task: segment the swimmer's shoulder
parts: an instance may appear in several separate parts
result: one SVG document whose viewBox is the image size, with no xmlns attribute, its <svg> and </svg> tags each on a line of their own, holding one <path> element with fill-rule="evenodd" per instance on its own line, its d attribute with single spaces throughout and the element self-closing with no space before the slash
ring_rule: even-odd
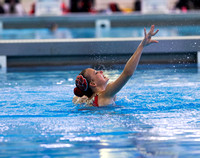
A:
<svg viewBox="0 0 200 158">
<path fill-rule="evenodd" d="M 83 104 L 87 103 L 88 99 L 88 98 L 89 97 L 85 96 L 80 97 L 74 96 L 72 102 L 75 104 Z"/>
<path fill-rule="evenodd" d="M 93 106 L 94 97 L 89 98 L 86 96 L 79 97 L 75 96 L 74 95 L 72 102 L 76 105 L 84 105 L 85 107 L 89 107 Z"/>
</svg>

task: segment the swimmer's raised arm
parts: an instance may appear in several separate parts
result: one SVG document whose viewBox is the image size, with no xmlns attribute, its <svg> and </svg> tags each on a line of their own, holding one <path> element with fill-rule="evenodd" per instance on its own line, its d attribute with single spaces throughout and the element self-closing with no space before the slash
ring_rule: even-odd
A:
<svg viewBox="0 0 200 158">
<path fill-rule="evenodd" d="M 148 34 L 147 35 L 145 27 L 144 29 L 144 38 L 134 53 L 131 57 L 126 64 L 124 69 L 120 76 L 113 82 L 107 85 L 106 89 L 103 94 L 105 98 L 106 97 L 113 97 L 117 94 L 116 93 L 120 91 L 120 90 L 127 82 L 131 77 L 136 69 L 137 66 L 139 62 L 142 52 L 143 48 L 148 45 L 152 43 L 158 43 L 158 41 L 156 40 L 152 40 L 151 37 L 155 35 L 160 30 L 156 30 L 154 33 L 154 25 L 152 25 L 150 30 Z"/>
</svg>

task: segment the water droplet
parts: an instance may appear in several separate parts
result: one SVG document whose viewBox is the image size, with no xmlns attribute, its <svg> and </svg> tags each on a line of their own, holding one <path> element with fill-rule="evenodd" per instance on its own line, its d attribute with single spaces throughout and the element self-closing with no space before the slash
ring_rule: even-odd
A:
<svg viewBox="0 0 200 158">
<path fill-rule="evenodd" d="M 58 85 L 63 83 L 63 81 L 60 81 L 55 84 L 59 84 Z"/>
</svg>

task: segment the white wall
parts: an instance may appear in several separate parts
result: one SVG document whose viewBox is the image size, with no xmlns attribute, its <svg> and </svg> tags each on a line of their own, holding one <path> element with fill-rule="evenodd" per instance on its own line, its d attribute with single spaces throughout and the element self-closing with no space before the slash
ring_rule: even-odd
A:
<svg viewBox="0 0 200 158">
<path fill-rule="evenodd" d="M 96 10 L 105 9 L 108 7 L 108 4 L 113 2 L 119 4 L 119 6 L 121 9 L 128 8 L 133 9 L 133 7 L 135 0 L 95 0 L 95 8 Z M 32 3 L 36 1 L 34 0 L 21 0 L 22 3 L 26 12 L 29 12 Z M 178 0 L 168 0 L 168 5 L 169 9 L 172 9 L 175 4 Z M 70 4 L 70 0 L 64 0 L 67 6 L 71 5 Z"/>
<path fill-rule="evenodd" d="M 21 0 L 21 2 L 23 6 L 23 7 L 27 14 L 30 10 L 31 8 L 31 5 L 36 1 L 34 0 Z"/>
<path fill-rule="evenodd" d="M 113 2 L 118 4 L 121 9 L 128 8 L 134 9 L 133 8 L 134 4 L 136 0 L 96 0 L 96 7 L 94 7 L 98 10 L 107 8 L 108 4 Z M 178 0 L 168 0 L 168 8 L 171 9 L 172 9 Z"/>
<path fill-rule="evenodd" d="M 31 7 L 31 5 L 37 0 L 21 0 L 21 2 L 24 8 L 27 13 L 30 11 Z M 68 7 L 70 4 L 70 2 L 69 4 L 70 0 L 63 0 L 66 4 Z"/>
<path fill-rule="evenodd" d="M 95 2 L 96 6 L 95 9 L 97 10 L 106 9 L 108 6 L 108 4 L 113 2 L 118 4 L 121 9 L 126 8 L 133 8 L 133 5 L 135 0 L 96 0 Z"/>
</svg>

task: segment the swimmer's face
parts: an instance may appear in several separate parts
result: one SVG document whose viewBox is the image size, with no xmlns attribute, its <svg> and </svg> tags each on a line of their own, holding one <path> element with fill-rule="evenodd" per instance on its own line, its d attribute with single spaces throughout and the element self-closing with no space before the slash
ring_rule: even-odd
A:
<svg viewBox="0 0 200 158">
<path fill-rule="evenodd" d="M 86 70 L 85 75 L 90 77 L 91 82 L 94 82 L 96 85 L 97 86 L 107 85 L 107 83 L 109 80 L 105 75 L 104 77 L 103 71 L 97 71 L 93 69 L 89 68 L 87 69 Z"/>
</svg>

